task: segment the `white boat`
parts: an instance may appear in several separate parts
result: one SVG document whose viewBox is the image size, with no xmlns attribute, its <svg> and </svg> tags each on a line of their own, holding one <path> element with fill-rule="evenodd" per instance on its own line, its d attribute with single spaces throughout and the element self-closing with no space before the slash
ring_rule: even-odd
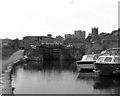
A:
<svg viewBox="0 0 120 96">
<path fill-rule="evenodd" d="M 120 73 L 120 55 L 105 55 L 101 56 L 98 56 L 100 57 L 96 60 L 95 65 L 95 70 L 93 71 L 98 72 L 99 72 L 100 75 L 111 75 L 115 74 Z"/>
<path fill-rule="evenodd" d="M 84 55 L 81 60 L 76 61 L 77 66 L 78 70 L 82 72 L 85 71 L 93 71 L 94 67 L 94 62 L 96 61 L 100 54 L 87 54 L 89 55 Z"/>
<path fill-rule="evenodd" d="M 106 55 L 120 55 L 120 48 L 110 48 L 108 49 L 107 49 L 101 52 L 101 54 Z"/>
</svg>

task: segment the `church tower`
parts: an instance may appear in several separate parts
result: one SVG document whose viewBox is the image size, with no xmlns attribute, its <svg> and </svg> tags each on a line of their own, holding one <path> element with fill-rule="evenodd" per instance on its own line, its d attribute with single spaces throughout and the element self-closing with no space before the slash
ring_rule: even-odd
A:
<svg viewBox="0 0 120 96">
<path fill-rule="evenodd" d="M 93 28 L 92 29 L 92 40 L 90 41 L 94 42 L 97 41 L 98 33 L 98 26 L 97 28 L 95 27 Z"/>
</svg>

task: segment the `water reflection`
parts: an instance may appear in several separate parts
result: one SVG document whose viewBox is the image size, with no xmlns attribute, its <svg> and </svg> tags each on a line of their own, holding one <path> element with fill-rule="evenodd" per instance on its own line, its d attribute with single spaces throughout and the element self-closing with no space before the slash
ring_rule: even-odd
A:
<svg viewBox="0 0 120 96">
<path fill-rule="evenodd" d="M 96 90 L 106 90 L 104 89 L 108 90 L 112 90 L 110 91 L 114 94 L 120 94 L 119 90 L 120 92 L 120 80 L 115 78 L 109 77 L 99 77 L 99 78 L 95 80 L 94 87 Z"/>
<path fill-rule="evenodd" d="M 102 92 L 108 92 L 110 94 L 120 94 L 120 80 L 118 78 L 110 77 L 102 77 L 98 75 L 100 74 L 95 73 L 97 74 L 93 73 L 89 72 L 91 73 L 79 73 L 77 80 L 80 80 L 80 82 L 86 82 L 88 84 L 92 84 L 93 81 L 93 85 L 92 85 L 94 89 L 94 90 Z"/>
<path fill-rule="evenodd" d="M 65 71 L 65 69 L 69 70 L 67 69 L 71 70 L 76 71 L 76 66 L 75 62 L 61 61 L 46 61 L 42 62 L 28 62 L 27 64 L 23 64 L 25 65 L 23 66 L 25 70 L 49 70 L 54 69 L 59 70 L 64 69 Z"/>
<path fill-rule="evenodd" d="M 91 72 L 89 73 L 80 73 L 76 71 L 76 66 L 75 62 L 61 61 L 60 62 L 56 61 L 46 61 L 42 62 L 29 62 L 16 67 L 16 68 L 13 72 L 12 78 L 13 76 L 12 86 L 16 88 L 15 89 L 14 93 L 19 94 L 118 94 L 119 92 L 120 85 L 120 81 L 114 78 L 100 77 L 96 74 Z"/>
</svg>

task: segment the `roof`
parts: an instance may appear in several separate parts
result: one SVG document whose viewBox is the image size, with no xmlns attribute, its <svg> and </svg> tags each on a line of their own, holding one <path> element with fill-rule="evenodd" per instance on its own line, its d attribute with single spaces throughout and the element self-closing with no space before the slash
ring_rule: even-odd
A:
<svg viewBox="0 0 120 96">
<path fill-rule="evenodd" d="M 49 36 L 26 36 L 22 38 L 33 38 L 38 37 L 36 38 L 43 37 L 45 38 Z"/>
<path fill-rule="evenodd" d="M 107 50 L 112 50 L 117 49 L 115 50 L 120 50 L 120 48 L 111 48 Z"/>
<path fill-rule="evenodd" d="M 120 57 L 120 55 L 101 55 L 103 56 L 99 56 L 102 57 Z"/>
<path fill-rule="evenodd" d="M 102 54 L 88 54 L 86 55 L 83 56 L 91 56 L 100 55 Z"/>
<path fill-rule="evenodd" d="M 23 37 L 23 39 L 26 38 L 48 38 L 55 39 L 53 37 L 45 36 L 27 36 Z"/>
</svg>

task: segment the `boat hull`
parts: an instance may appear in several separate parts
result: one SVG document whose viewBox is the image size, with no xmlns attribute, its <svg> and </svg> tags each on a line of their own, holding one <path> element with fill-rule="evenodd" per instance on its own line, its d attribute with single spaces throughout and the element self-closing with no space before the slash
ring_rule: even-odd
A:
<svg viewBox="0 0 120 96">
<path fill-rule="evenodd" d="M 77 63 L 77 67 L 79 71 L 93 71 L 94 67 L 94 61 L 80 61 L 78 62 Z"/>
<path fill-rule="evenodd" d="M 116 70 L 120 70 L 120 63 L 111 63 L 113 64 L 106 63 L 108 64 L 104 63 L 95 63 L 95 70 L 100 70 L 98 71 L 100 75 L 113 75 Z"/>
</svg>

